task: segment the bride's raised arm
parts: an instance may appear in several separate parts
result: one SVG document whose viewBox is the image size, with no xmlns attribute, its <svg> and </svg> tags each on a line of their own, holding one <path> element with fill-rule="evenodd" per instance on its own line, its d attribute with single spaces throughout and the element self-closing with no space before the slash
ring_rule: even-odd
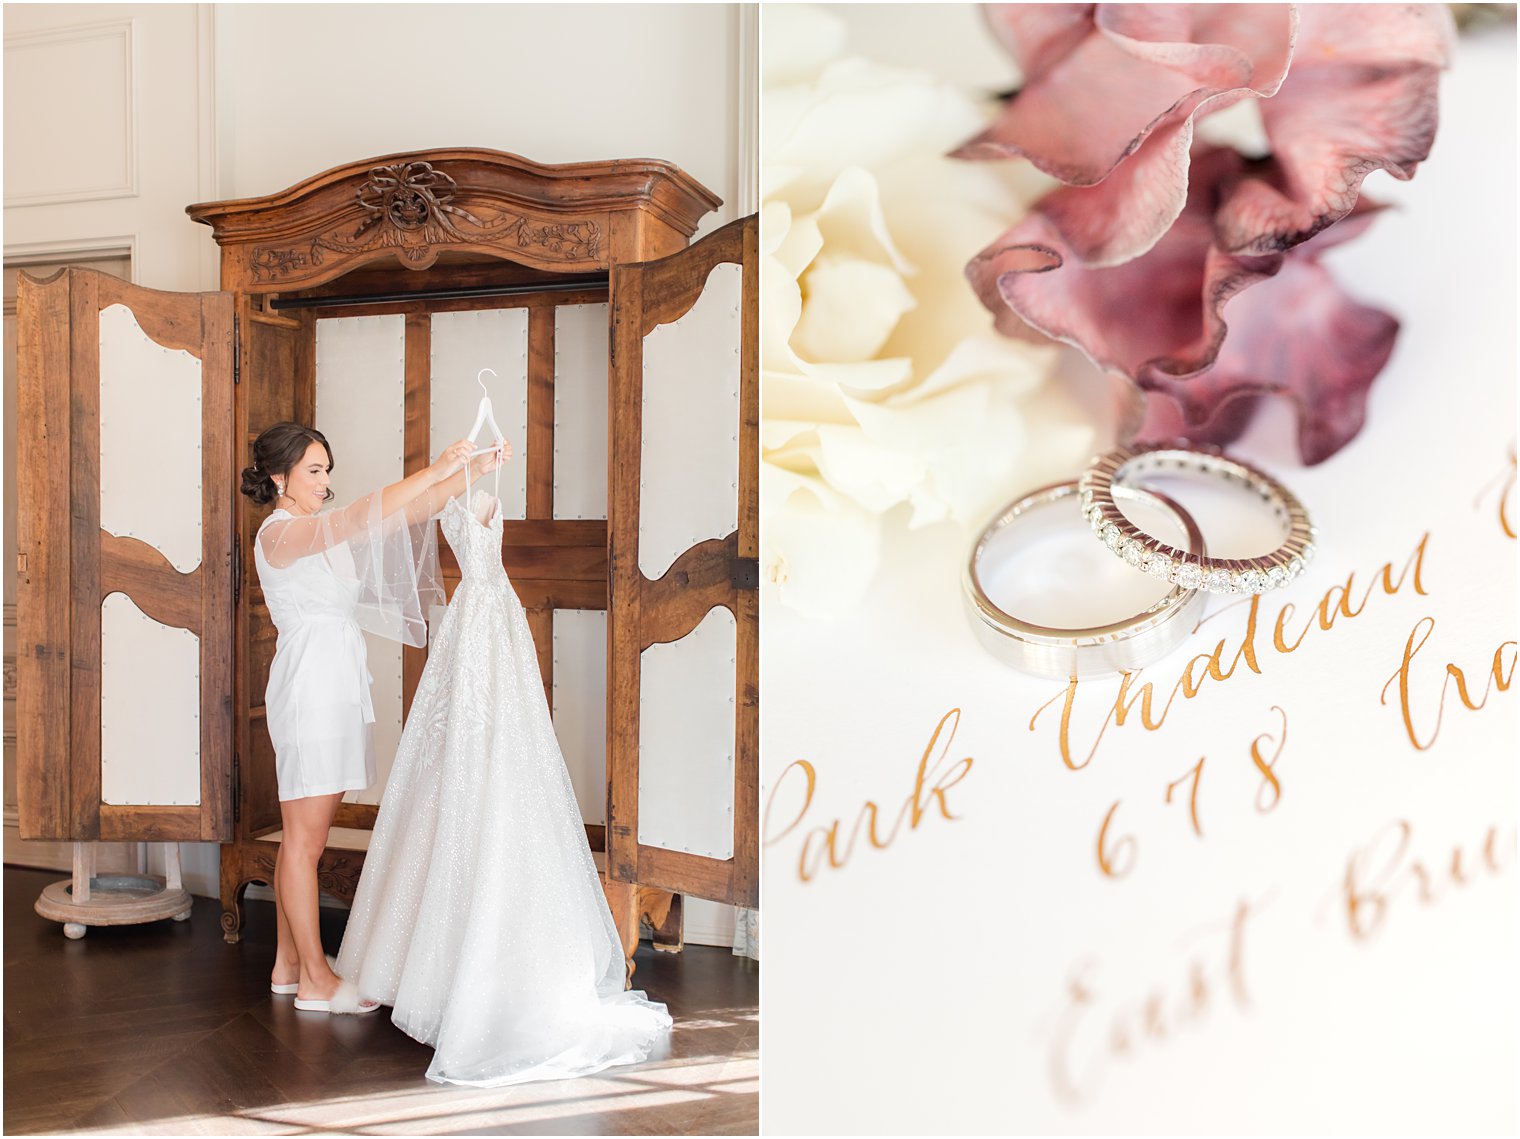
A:
<svg viewBox="0 0 1520 1139">
<path fill-rule="evenodd" d="M 432 517 L 465 488 L 465 463 L 469 461 L 472 480 L 495 469 L 504 459 L 507 447 L 494 448 L 471 462 L 472 443 L 461 441 L 448 447 L 430 467 L 339 509 L 284 518 L 267 523 L 259 535 L 260 550 L 271 567 L 286 568 L 313 554 L 324 554 L 324 569 L 353 591 L 353 621 L 366 631 L 419 648 L 427 645 L 427 615 L 433 605 L 442 605 L 445 595 L 437 557 Z"/>
<path fill-rule="evenodd" d="M 394 520 L 412 527 L 431 519 L 450 499 L 465 490 L 465 464 L 474 446 L 468 440 L 462 440 L 448 446 L 430 466 L 380 490 L 365 495 L 342 508 L 310 515 L 277 520 L 263 528 L 258 537 L 262 554 L 272 567 L 287 568 L 297 561 L 344 543 L 351 543 L 373 529 L 378 520 Z M 501 463 L 502 453 L 494 449 L 470 461 L 472 481 L 489 472 Z"/>
</svg>

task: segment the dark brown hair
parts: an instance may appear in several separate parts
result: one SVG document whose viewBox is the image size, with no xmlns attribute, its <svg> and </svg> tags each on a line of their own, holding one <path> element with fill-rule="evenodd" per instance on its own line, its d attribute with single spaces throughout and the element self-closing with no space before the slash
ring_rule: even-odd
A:
<svg viewBox="0 0 1520 1139">
<path fill-rule="evenodd" d="M 281 422 L 268 427 L 257 437 L 252 448 L 253 466 L 243 469 L 241 477 L 241 492 L 260 505 L 265 505 L 278 497 L 272 475 L 279 474 L 288 478 L 290 470 L 302 459 L 311 442 L 320 443 L 327 452 L 329 469 L 334 465 L 331 448 L 323 434 L 314 428 L 291 422 Z"/>
</svg>

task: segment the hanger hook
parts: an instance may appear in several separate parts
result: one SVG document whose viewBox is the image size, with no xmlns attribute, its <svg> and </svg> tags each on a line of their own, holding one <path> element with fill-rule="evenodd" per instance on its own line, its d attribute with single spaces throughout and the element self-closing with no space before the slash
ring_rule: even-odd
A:
<svg viewBox="0 0 1520 1139">
<path fill-rule="evenodd" d="M 477 382 L 481 387 L 483 392 L 488 398 L 489 394 L 488 389 L 481 378 L 486 372 L 490 372 L 495 378 L 497 375 L 492 368 L 486 367 L 480 370 L 477 375 Z"/>
</svg>

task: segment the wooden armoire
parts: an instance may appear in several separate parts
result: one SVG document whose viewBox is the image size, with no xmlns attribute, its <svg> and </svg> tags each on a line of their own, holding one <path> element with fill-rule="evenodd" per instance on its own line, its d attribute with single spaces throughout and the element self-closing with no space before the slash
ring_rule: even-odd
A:
<svg viewBox="0 0 1520 1139">
<path fill-rule="evenodd" d="M 389 155 L 336 167 L 271 196 L 189 206 L 221 247 L 221 292 L 163 294 L 78 269 L 22 284 L 19 305 L 19 387 L 18 794 L 23 838 L 220 842 L 224 936 L 238 940 L 246 886 L 271 881 L 280 825 L 274 762 L 261 704 L 276 640 L 253 565 L 252 538 L 266 512 L 237 493 L 251 442 L 268 424 L 290 419 L 328 429 L 318 409 L 324 349 L 336 370 L 343 328 L 373 316 L 396 379 L 374 387 L 374 415 L 395 427 L 336 456 L 335 482 L 355 451 L 395 449 L 395 477 L 418 470 L 469 425 L 479 394 L 471 348 L 495 343 L 454 327 L 470 313 L 512 329 L 521 359 L 517 503 L 504 525 L 503 562 L 529 615 L 548 692 L 554 692 L 555 614 L 605 612 L 605 824 L 587 824 L 588 842 L 601 853 L 607 895 L 630 955 L 648 902 L 688 896 L 757 905 L 757 421 L 757 219 L 748 216 L 691 243 L 699 219 L 721 202 L 673 164 L 640 159 L 544 166 L 498 150 L 456 148 Z M 352 898 L 377 807 L 345 802 L 318 871 L 323 891 Z M 556 509 L 566 493 L 555 468 L 574 435 L 581 478 L 605 420 L 605 486 L 575 490 L 579 510 Z M 605 352 L 606 387 L 590 396 L 583 374 L 572 393 L 555 368 L 565 343 L 573 305 L 580 356 Z M 397 649 L 403 715 L 426 662 L 426 649 Z M 346 371 L 347 407 L 367 407 L 366 365 Z M 700 350 L 685 355 L 680 326 L 706 312 Z M 459 571 L 441 540 L 440 558 L 450 591 Z M 678 799 L 692 785 L 716 789 L 700 803 Z M 676 834 L 688 822 L 707 839 L 687 843 Z"/>
</svg>

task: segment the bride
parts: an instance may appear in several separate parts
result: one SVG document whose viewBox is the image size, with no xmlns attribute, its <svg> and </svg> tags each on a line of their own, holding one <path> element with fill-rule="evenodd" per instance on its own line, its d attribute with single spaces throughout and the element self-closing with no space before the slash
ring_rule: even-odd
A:
<svg viewBox="0 0 1520 1139">
<path fill-rule="evenodd" d="M 392 1006 L 395 1025 L 436 1050 L 426 1076 L 434 1081 L 486 1086 L 571 1077 L 645 1059 L 671 1021 L 664 1006 L 625 989 L 625 957 L 588 846 L 577 802 L 552 726 L 531 633 L 501 561 L 502 521 L 498 501 L 482 492 L 471 499 L 449 498 L 440 515 L 441 528 L 459 563 L 462 579 L 430 640 L 429 652 L 383 798 L 335 970 L 363 996 Z"/>
</svg>

